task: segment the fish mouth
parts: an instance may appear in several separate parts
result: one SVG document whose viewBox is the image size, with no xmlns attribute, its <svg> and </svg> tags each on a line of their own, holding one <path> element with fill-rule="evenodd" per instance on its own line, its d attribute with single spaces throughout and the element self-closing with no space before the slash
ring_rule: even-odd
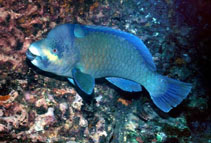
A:
<svg viewBox="0 0 211 143">
<path fill-rule="evenodd" d="M 28 49 L 26 53 L 26 57 L 31 61 L 33 61 L 37 56 L 31 53 L 29 49 Z"/>
<path fill-rule="evenodd" d="M 29 48 L 26 53 L 26 57 L 31 61 L 32 61 L 36 58 L 41 56 L 40 52 L 39 51 L 36 47 L 33 46 L 33 43 Z"/>
<path fill-rule="evenodd" d="M 40 50 L 39 51 L 39 46 L 38 48 L 34 46 L 36 45 L 32 44 L 31 44 L 26 53 L 27 60 L 28 58 L 32 64 L 38 67 L 42 66 L 41 65 L 42 54 Z"/>
</svg>

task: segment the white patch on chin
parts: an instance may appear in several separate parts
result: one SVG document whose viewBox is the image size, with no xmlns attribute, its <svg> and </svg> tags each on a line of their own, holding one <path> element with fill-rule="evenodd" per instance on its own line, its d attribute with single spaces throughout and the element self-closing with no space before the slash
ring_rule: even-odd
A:
<svg viewBox="0 0 211 143">
<path fill-rule="evenodd" d="M 33 54 L 37 56 L 41 56 L 40 52 L 39 51 L 35 46 L 31 45 L 29 48 L 29 51 Z"/>
<path fill-rule="evenodd" d="M 36 61 L 36 57 L 35 59 L 31 61 L 32 64 L 38 67 L 39 63 L 37 59 Z"/>
</svg>

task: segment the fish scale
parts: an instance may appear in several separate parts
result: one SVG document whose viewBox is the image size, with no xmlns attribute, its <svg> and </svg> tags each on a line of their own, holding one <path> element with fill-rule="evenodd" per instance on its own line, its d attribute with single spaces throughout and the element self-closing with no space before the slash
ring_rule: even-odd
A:
<svg viewBox="0 0 211 143">
<path fill-rule="evenodd" d="M 126 78 L 132 78 L 128 76 L 132 75 L 131 74 L 135 75 L 135 70 L 141 69 L 141 61 L 142 61 L 141 57 L 135 49 L 133 50 L 138 54 L 134 54 L 134 53 L 131 49 L 132 45 L 130 44 L 125 40 L 120 39 L 117 37 L 113 35 L 108 35 L 110 34 L 96 32 L 95 34 L 91 34 L 88 36 L 81 39 L 79 39 L 75 40 L 75 45 L 76 47 L 80 47 L 80 52 L 83 58 L 80 63 L 83 63 L 84 65 L 88 64 L 92 69 L 89 69 L 88 73 L 92 73 L 96 78 L 99 77 L 114 75 L 114 77 L 116 73 L 121 74 L 117 76 L 119 76 L 123 75 Z M 134 63 L 134 60 L 139 60 L 140 64 Z M 86 46 L 87 41 L 89 41 L 90 45 L 91 46 Z M 93 59 L 95 59 L 94 62 L 93 61 L 92 63 Z"/>
</svg>

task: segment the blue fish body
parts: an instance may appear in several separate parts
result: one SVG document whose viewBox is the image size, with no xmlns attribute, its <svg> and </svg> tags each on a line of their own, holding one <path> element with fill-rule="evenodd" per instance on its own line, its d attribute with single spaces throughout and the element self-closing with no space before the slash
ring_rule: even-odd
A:
<svg viewBox="0 0 211 143">
<path fill-rule="evenodd" d="M 70 82 L 77 86 L 83 91 L 88 94 L 92 94 L 95 83 L 95 78 L 105 78 L 110 82 L 125 91 L 134 92 L 141 91 L 142 89 L 141 85 L 145 87 L 149 93 L 155 105 L 165 112 L 169 112 L 174 107 L 181 103 L 184 98 L 188 95 L 191 89 L 191 84 L 182 82 L 161 75 L 156 72 L 156 67 L 152 59 L 152 55 L 142 41 L 137 37 L 129 33 L 105 27 L 97 26 L 90 26 L 74 24 L 63 24 L 51 30 L 46 38 L 40 41 L 35 42 L 31 44 L 27 53 L 27 57 L 31 60 L 32 64 L 43 70 L 67 77 Z"/>
</svg>

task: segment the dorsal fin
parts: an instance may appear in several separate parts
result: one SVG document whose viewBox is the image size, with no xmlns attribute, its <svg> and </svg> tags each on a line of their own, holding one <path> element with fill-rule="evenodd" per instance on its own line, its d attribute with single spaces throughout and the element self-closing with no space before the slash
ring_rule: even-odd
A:
<svg viewBox="0 0 211 143">
<path fill-rule="evenodd" d="M 157 70 L 156 69 L 156 67 L 152 59 L 152 56 L 149 50 L 142 41 L 142 40 L 135 36 L 135 35 L 118 30 L 106 27 L 100 26 L 84 26 L 84 28 L 85 28 L 89 31 L 98 31 L 111 34 L 122 37 L 123 38 L 130 42 L 130 43 L 134 45 L 135 48 L 139 51 L 143 58 L 147 66 L 153 71 Z"/>
<path fill-rule="evenodd" d="M 74 29 L 74 36 L 78 38 L 83 38 L 85 36 L 85 32 L 82 27 L 83 26 L 78 25 L 80 24 L 75 24 Z"/>
</svg>

